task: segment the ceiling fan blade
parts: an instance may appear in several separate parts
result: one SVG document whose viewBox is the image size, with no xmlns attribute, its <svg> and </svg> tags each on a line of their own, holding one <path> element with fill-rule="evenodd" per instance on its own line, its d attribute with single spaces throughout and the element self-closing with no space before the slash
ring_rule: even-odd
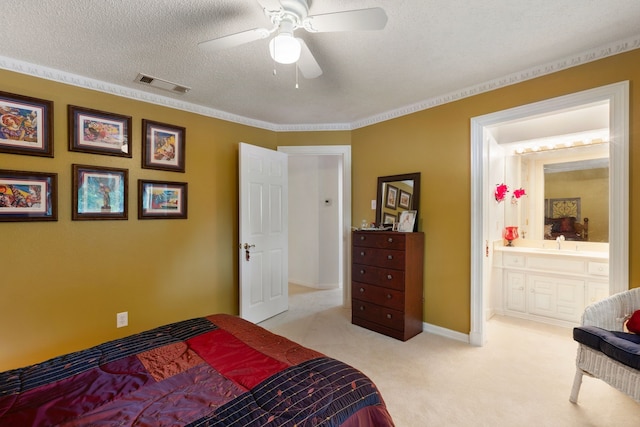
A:
<svg viewBox="0 0 640 427">
<path fill-rule="evenodd" d="M 306 44 L 301 38 L 297 38 L 301 45 L 301 52 L 299 60 L 297 62 L 297 66 L 304 78 L 309 79 L 317 78 L 322 74 L 322 70 L 311 52 Z"/>
<path fill-rule="evenodd" d="M 351 31 L 382 30 L 385 27 L 388 19 L 385 11 L 381 8 L 370 8 L 368 9 L 363 9 L 340 12 L 309 16 L 303 21 L 303 25 L 306 30 L 312 32 L 328 32 Z"/>
<path fill-rule="evenodd" d="M 245 31 L 198 43 L 198 46 L 204 49 L 216 51 L 217 50 L 221 50 L 237 46 L 268 37 L 270 33 L 268 29 L 261 28 L 254 29 Z"/>
<path fill-rule="evenodd" d="M 275 12 L 281 10 L 282 6 L 279 0 L 256 0 L 265 11 Z"/>
</svg>

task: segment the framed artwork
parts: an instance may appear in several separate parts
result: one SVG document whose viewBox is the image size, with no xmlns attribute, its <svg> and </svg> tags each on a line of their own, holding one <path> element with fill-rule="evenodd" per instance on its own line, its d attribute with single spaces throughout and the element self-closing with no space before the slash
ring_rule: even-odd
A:
<svg viewBox="0 0 640 427">
<path fill-rule="evenodd" d="M 188 184 L 184 182 L 175 182 L 144 180 L 138 180 L 138 187 L 139 198 L 138 211 L 138 219 L 187 219 Z"/>
<path fill-rule="evenodd" d="M 398 205 L 400 208 L 409 209 L 411 208 L 411 195 L 410 193 L 403 190 L 400 190 L 399 200 L 398 201 Z"/>
<path fill-rule="evenodd" d="M 185 138 L 186 130 L 185 128 L 162 123 L 142 119 L 143 137 L 142 168 L 181 172 L 185 172 Z"/>
<path fill-rule="evenodd" d="M 395 209 L 397 208 L 398 200 L 398 188 L 394 186 L 388 184 L 386 185 L 385 198 L 385 206 L 386 208 Z"/>
<path fill-rule="evenodd" d="M 99 154 L 132 158 L 131 134 L 132 117 L 69 105 L 68 110 L 68 120 L 69 150 L 94 154 Z"/>
<path fill-rule="evenodd" d="M 4 170 L 0 170 L 0 221 L 6 222 L 13 221 L 57 221 L 57 173 L 50 173 Z"/>
<path fill-rule="evenodd" d="M 398 231 L 403 232 L 413 232 L 414 228 L 415 221 L 417 210 L 408 210 L 400 213 L 398 224 Z"/>
<path fill-rule="evenodd" d="M 53 102 L 4 92 L 0 92 L 0 152 L 47 157 L 53 157 Z"/>
<path fill-rule="evenodd" d="M 102 167 L 73 164 L 72 169 L 72 197 L 73 201 L 72 220 L 126 220 L 128 213 L 128 170 Z"/>
<path fill-rule="evenodd" d="M 383 224 L 394 224 L 396 223 L 398 219 L 396 215 L 394 214 L 386 213 L 386 211 L 383 215 Z"/>
</svg>

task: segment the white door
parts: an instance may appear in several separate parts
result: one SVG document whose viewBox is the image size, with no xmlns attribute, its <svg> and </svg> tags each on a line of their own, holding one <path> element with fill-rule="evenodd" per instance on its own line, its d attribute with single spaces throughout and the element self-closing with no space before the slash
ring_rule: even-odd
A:
<svg viewBox="0 0 640 427">
<path fill-rule="evenodd" d="M 240 244 L 239 275 L 240 316 L 245 319 L 257 323 L 282 312 L 288 310 L 288 219 L 287 154 L 254 146 L 240 142 L 239 153 L 239 240 Z"/>
</svg>

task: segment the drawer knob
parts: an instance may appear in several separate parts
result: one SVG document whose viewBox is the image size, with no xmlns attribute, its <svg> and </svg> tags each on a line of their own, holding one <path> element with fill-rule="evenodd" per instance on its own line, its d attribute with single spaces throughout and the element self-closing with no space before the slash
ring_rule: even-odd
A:
<svg viewBox="0 0 640 427">
<path fill-rule="evenodd" d="M 364 291 L 364 288 L 360 287 L 362 288 L 359 288 L 359 292 L 362 293 L 364 293 L 365 289 Z"/>
<path fill-rule="evenodd" d="M 365 309 L 365 307 L 361 305 L 359 308 L 360 311 L 364 311 Z"/>
<path fill-rule="evenodd" d="M 363 241 L 367 238 L 365 236 L 361 235 L 360 238 L 361 241 Z"/>
<path fill-rule="evenodd" d="M 392 295 L 391 294 L 387 294 L 386 298 L 387 296 L 387 299 L 391 299 L 392 297 Z"/>
<path fill-rule="evenodd" d="M 361 269 L 360 272 L 361 275 L 364 275 L 365 274 L 365 270 Z"/>
<path fill-rule="evenodd" d="M 388 314 L 386 315 L 387 319 L 392 319 L 392 315 L 390 314 Z"/>
<path fill-rule="evenodd" d="M 391 237 L 389 237 L 388 240 L 389 243 L 392 243 L 393 242 L 393 238 Z"/>
<path fill-rule="evenodd" d="M 392 280 L 393 276 L 390 274 L 388 274 L 387 277 L 388 280 Z"/>
<path fill-rule="evenodd" d="M 364 256 L 365 254 L 364 250 L 363 252 L 362 250 L 360 253 L 360 256 Z"/>
<path fill-rule="evenodd" d="M 393 260 L 393 255 L 388 255 L 387 258 L 389 260 Z"/>
</svg>

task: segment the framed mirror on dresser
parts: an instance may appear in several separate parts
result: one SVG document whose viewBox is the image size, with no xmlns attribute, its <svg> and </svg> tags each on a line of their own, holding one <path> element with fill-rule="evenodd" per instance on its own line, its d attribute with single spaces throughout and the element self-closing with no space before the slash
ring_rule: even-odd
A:
<svg viewBox="0 0 640 427">
<path fill-rule="evenodd" d="M 415 212 L 415 221 L 413 227 L 413 231 L 418 231 L 418 226 L 420 195 L 420 172 L 412 173 L 378 177 L 377 187 L 376 212 L 376 225 L 390 226 L 399 221 L 402 212 L 411 210 Z"/>
</svg>

